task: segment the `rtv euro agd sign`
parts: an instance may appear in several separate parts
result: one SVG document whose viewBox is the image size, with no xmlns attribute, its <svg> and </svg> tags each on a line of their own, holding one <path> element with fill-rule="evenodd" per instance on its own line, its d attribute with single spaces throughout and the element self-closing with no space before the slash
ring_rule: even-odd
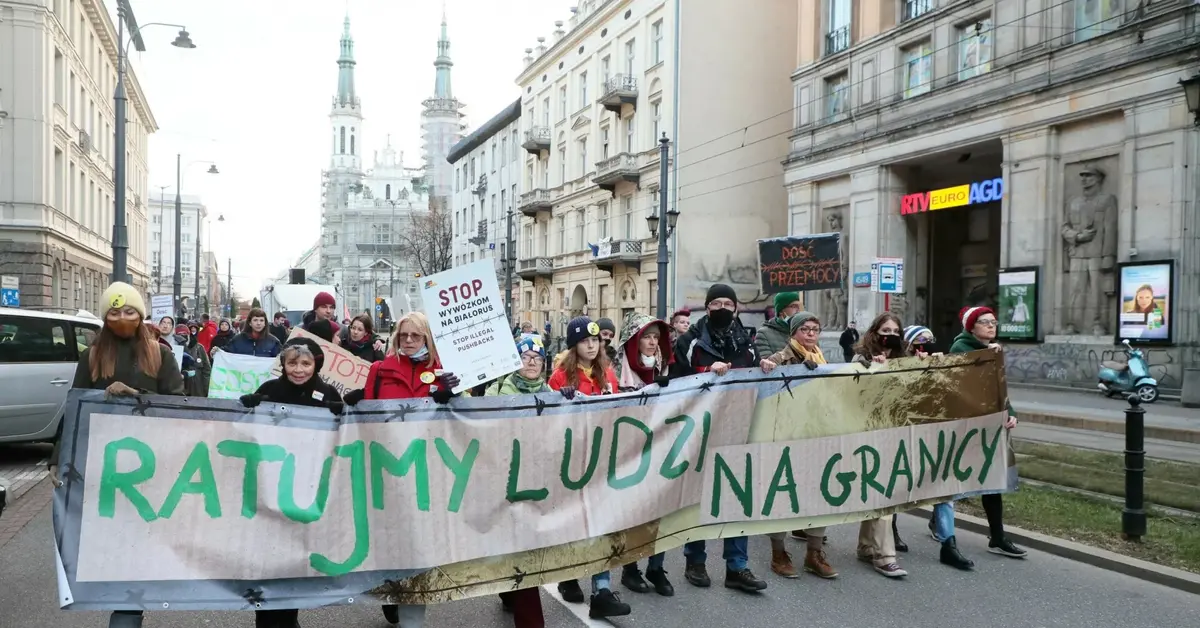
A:
<svg viewBox="0 0 1200 628">
<path fill-rule="evenodd" d="M 901 198 L 901 214 L 904 215 L 976 204 L 1001 201 L 1004 193 L 1004 185 L 1002 177 L 974 183 L 907 195 Z"/>
</svg>

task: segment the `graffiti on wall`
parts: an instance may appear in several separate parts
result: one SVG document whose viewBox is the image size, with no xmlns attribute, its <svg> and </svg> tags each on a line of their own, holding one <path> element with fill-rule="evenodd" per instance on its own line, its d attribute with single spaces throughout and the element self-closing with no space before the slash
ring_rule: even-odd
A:
<svg viewBox="0 0 1200 628">
<path fill-rule="evenodd" d="M 702 303 L 708 288 L 711 284 L 721 283 L 729 285 L 735 289 L 740 303 L 744 305 L 753 304 L 766 301 L 769 297 L 761 292 L 759 284 L 759 270 L 755 259 L 742 263 L 734 262 L 731 255 L 727 255 L 724 261 L 715 263 L 701 258 L 694 263 L 695 275 L 693 284 L 685 297 L 688 303 Z"/>
<path fill-rule="evenodd" d="M 1045 343 L 1038 345 L 1007 345 L 1004 352 L 1007 377 L 1010 381 L 1067 384 L 1091 384 L 1097 381 L 1098 372 L 1102 362 L 1124 362 L 1126 358 L 1122 347 L 1073 343 Z M 1180 388 L 1182 384 L 1182 374 L 1183 362 L 1180 348 L 1156 348 L 1142 347 L 1148 364 L 1151 376 L 1156 378 L 1161 388 Z"/>
</svg>

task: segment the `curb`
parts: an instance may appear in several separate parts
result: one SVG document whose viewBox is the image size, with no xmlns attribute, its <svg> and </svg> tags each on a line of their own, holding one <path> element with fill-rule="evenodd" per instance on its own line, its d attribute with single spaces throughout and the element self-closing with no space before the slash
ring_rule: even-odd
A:
<svg viewBox="0 0 1200 628">
<path fill-rule="evenodd" d="M 1088 418 L 1041 412 L 1027 411 L 1016 407 L 1019 419 L 1026 422 L 1075 429 L 1095 431 L 1125 435 L 1125 423 L 1109 420 Z M 1162 427 L 1148 425 L 1143 428 L 1145 438 L 1195 444 L 1200 444 L 1200 430 Z"/>
<path fill-rule="evenodd" d="M 1095 384 L 1063 385 L 1042 383 L 1040 382 L 1026 382 L 1011 380 L 1007 381 L 1009 388 L 1022 388 L 1034 390 L 1055 391 L 1081 393 L 1095 393 L 1097 389 Z M 1160 399 L 1175 401 L 1181 401 L 1182 390 L 1178 388 L 1165 388 L 1159 387 Z"/>
<path fill-rule="evenodd" d="M 1079 562 L 1190 593 L 1200 595 L 1200 575 L 1178 569 L 1160 565 L 1060 538 L 1005 525 L 1005 534 L 1013 541 L 1033 549 Z M 956 527 L 986 536 L 990 532 L 986 520 L 955 511 Z M 922 507 L 914 510 L 926 517 L 932 515 L 932 508 Z"/>
</svg>

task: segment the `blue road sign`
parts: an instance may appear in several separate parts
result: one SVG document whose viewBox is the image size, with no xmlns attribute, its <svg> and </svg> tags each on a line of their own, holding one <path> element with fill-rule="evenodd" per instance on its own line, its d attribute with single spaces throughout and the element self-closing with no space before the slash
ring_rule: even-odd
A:
<svg viewBox="0 0 1200 628">
<path fill-rule="evenodd" d="M 19 289 L 8 288 L 0 289 L 0 306 L 16 308 L 20 306 Z"/>
</svg>

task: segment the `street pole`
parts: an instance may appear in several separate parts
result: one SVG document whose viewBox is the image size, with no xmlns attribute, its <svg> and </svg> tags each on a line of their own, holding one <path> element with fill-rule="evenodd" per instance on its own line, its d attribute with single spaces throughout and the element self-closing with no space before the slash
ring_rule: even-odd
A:
<svg viewBox="0 0 1200 628">
<path fill-rule="evenodd" d="M 507 211 L 506 230 L 506 248 L 504 266 L 506 273 L 506 291 L 505 296 L 506 314 L 510 325 L 514 324 L 513 317 L 514 304 L 513 303 L 513 279 L 516 256 L 513 238 L 513 213 L 510 200 L 510 206 Z"/>
<path fill-rule="evenodd" d="M 660 141 L 660 168 L 658 222 L 657 281 L 657 304 L 658 318 L 664 321 L 668 320 L 667 303 L 668 230 L 670 230 L 667 213 L 667 182 L 669 170 L 669 150 L 670 142 L 664 131 Z"/>
<path fill-rule="evenodd" d="M 196 311 L 193 316 L 198 315 L 201 301 L 200 284 L 201 262 L 202 238 L 202 231 L 203 221 L 199 209 L 197 209 L 197 230 L 196 253 L 195 280 L 195 289 Z"/>
<path fill-rule="evenodd" d="M 232 260 L 230 256 L 227 263 L 227 286 L 228 308 L 228 314 L 227 318 L 232 319 L 233 317 L 233 308 L 234 298 L 232 289 L 231 268 Z"/>
<path fill-rule="evenodd" d="M 114 174 L 114 220 L 112 236 L 113 264 L 112 281 L 128 282 L 127 263 L 128 241 L 126 221 L 126 167 L 125 154 L 126 132 L 126 108 L 127 100 L 125 87 L 126 63 L 124 40 L 124 28 L 127 17 L 125 2 L 118 2 L 118 34 L 117 45 L 118 51 L 117 70 L 118 76 L 114 96 L 115 123 Z"/>
<path fill-rule="evenodd" d="M 1139 541 L 1146 534 L 1147 524 L 1147 517 L 1144 505 L 1144 484 L 1145 462 L 1144 437 L 1144 409 L 1140 407 L 1140 400 L 1136 392 L 1128 397 L 1129 407 L 1125 412 L 1125 422 L 1126 444 L 1124 453 L 1125 459 L 1125 506 L 1122 512 L 1122 535 L 1126 540 Z"/>
<path fill-rule="evenodd" d="M 160 186 L 160 211 L 159 209 L 160 238 L 158 250 L 159 255 L 158 259 L 159 263 L 156 275 L 156 294 L 161 293 L 162 288 L 163 268 L 165 261 L 163 258 L 163 246 L 165 239 L 165 225 L 163 220 L 165 213 L 165 189 L 170 186 Z"/>
<path fill-rule="evenodd" d="M 181 183 L 181 155 L 177 153 L 177 182 L 175 202 L 175 223 L 174 255 L 173 296 L 176 315 L 182 315 L 182 307 L 181 294 L 182 286 L 181 263 L 182 259 L 181 238 L 182 234 L 181 223 L 182 211 L 180 187 Z"/>
</svg>

